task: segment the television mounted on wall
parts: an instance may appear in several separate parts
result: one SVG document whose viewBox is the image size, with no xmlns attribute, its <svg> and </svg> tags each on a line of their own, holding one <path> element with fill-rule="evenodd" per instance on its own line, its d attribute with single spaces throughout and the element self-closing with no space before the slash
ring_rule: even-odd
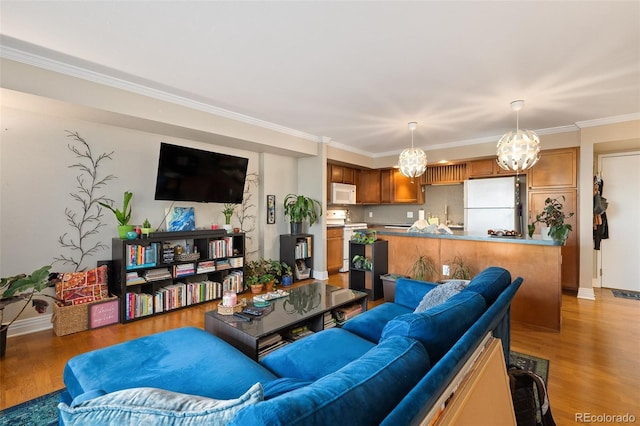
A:
<svg viewBox="0 0 640 426">
<path fill-rule="evenodd" d="M 155 193 L 155 200 L 227 203 L 241 203 L 243 199 L 244 188 L 248 163 L 248 159 L 240 157 L 170 144 L 161 142 Z"/>
</svg>

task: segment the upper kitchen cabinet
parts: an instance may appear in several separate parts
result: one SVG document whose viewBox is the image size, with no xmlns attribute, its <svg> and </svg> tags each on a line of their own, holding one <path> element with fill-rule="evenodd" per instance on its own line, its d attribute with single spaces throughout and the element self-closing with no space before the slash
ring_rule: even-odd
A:
<svg viewBox="0 0 640 426">
<path fill-rule="evenodd" d="M 578 148 L 563 148 L 559 149 L 541 151 L 540 155 L 540 159 L 527 173 L 528 185 L 530 189 L 551 188 L 577 188 L 577 164 Z"/>
<path fill-rule="evenodd" d="M 380 170 L 361 170 L 360 175 L 360 184 L 356 195 L 361 203 L 366 204 L 379 204 L 381 199 L 381 175 Z"/>
<path fill-rule="evenodd" d="M 329 164 L 330 168 L 329 174 L 331 183 L 335 183 L 356 184 L 356 171 L 354 168 L 333 164 Z"/>
<path fill-rule="evenodd" d="M 460 163 L 458 164 L 452 164 L 428 166 L 424 174 L 420 177 L 422 185 L 441 184 L 454 184 L 463 183 L 467 178 L 467 163 Z"/>
<path fill-rule="evenodd" d="M 483 159 L 470 161 L 466 162 L 467 176 L 469 178 L 479 178 L 497 176 L 506 176 L 517 175 L 514 171 L 502 169 L 497 163 L 496 158 L 491 158 L 487 159 Z"/>
<path fill-rule="evenodd" d="M 391 195 L 391 203 L 405 203 L 420 204 L 424 203 L 424 194 L 421 185 L 420 178 L 416 178 L 412 184 L 411 179 L 406 177 L 397 169 L 389 169 L 391 177 L 390 179 Z"/>
</svg>

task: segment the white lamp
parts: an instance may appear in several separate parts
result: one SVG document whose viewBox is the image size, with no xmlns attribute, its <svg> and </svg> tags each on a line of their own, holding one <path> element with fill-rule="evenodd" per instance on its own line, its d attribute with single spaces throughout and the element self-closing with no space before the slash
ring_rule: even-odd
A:
<svg viewBox="0 0 640 426">
<path fill-rule="evenodd" d="M 419 148 L 414 148 L 413 143 L 413 135 L 417 126 L 417 122 L 410 122 L 408 125 L 411 132 L 411 148 L 404 149 L 400 154 L 398 163 L 400 171 L 403 175 L 410 178 L 412 183 L 414 178 L 420 176 L 425 172 L 427 164 L 427 157 L 423 150 Z"/>
<path fill-rule="evenodd" d="M 523 107 L 525 102 L 522 99 L 511 102 L 511 107 L 516 113 L 516 119 L 517 127 L 516 132 L 509 132 L 500 139 L 497 145 L 497 162 L 502 169 L 507 170 L 512 170 L 518 173 L 532 167 L 539 160 L 540 144 L 539 138 L 534 131 L 526 130 L 519 130 L 518 113 Z"/>
</svg>

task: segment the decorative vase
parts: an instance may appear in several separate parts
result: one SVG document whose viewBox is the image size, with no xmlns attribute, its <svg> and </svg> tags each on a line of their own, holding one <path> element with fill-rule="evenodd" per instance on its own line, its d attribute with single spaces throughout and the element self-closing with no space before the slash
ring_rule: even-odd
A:
<svg viewBox="0 0 640 426">
<path fill-rule="evenodd" d="M 293 235 L 297 235 L 302 234 L 302 222 L 291 222 L 291 234 Z"/>
<path fill-rule="evenodd" d="M 152 232 L 152 228 L 143 228 L 145 227 L 141 228 L 141 234 L 146 238 L 148 238 L 150 233 Z"/>
<path fill-rule="evenodd" d="M 133 225 L 119 225 L 118 228 L 118 234 L 120 239 L 127 239 L 127 233 L 133 231 Z"/>
<path fill-rule="evenodd" d="M 263 288 L 263 284 L 255 284 L 250 286 L 252 294 L 257 294 L 261 292 Z"/>
</svg>

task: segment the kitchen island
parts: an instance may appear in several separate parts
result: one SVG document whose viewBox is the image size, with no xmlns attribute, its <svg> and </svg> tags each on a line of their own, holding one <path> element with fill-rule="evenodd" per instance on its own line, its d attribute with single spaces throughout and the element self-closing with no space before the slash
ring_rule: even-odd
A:
<svg viewBox="0 0 640 426">
<path fill-rule="evenodd" d="M 457 255 L 476 273 L 490 266 L 499 266 L 509 270 L 513 278 L 520 276 L 525 279 L 511 305 L 511 320 L 540 328 L 559 332 L 561 325 L 561 302 L 562 298 L 561 279 L 561 246 L 553 241 L 536 238 L 515 238 L 467 235 L 462 231 L 456 231 L 453 235 L 443 234 L 410 233 L 405 230 L 375 227 L 378 238 L 388 241 L 388 264 L 390 273 L 407 274 L 418 255 L 424 255 L 432 259 L 438 271 L 442 272 L 442 265 L 450 264 Z M 446 278 L 442 276 L 434 279 Z"/>
</svg>

